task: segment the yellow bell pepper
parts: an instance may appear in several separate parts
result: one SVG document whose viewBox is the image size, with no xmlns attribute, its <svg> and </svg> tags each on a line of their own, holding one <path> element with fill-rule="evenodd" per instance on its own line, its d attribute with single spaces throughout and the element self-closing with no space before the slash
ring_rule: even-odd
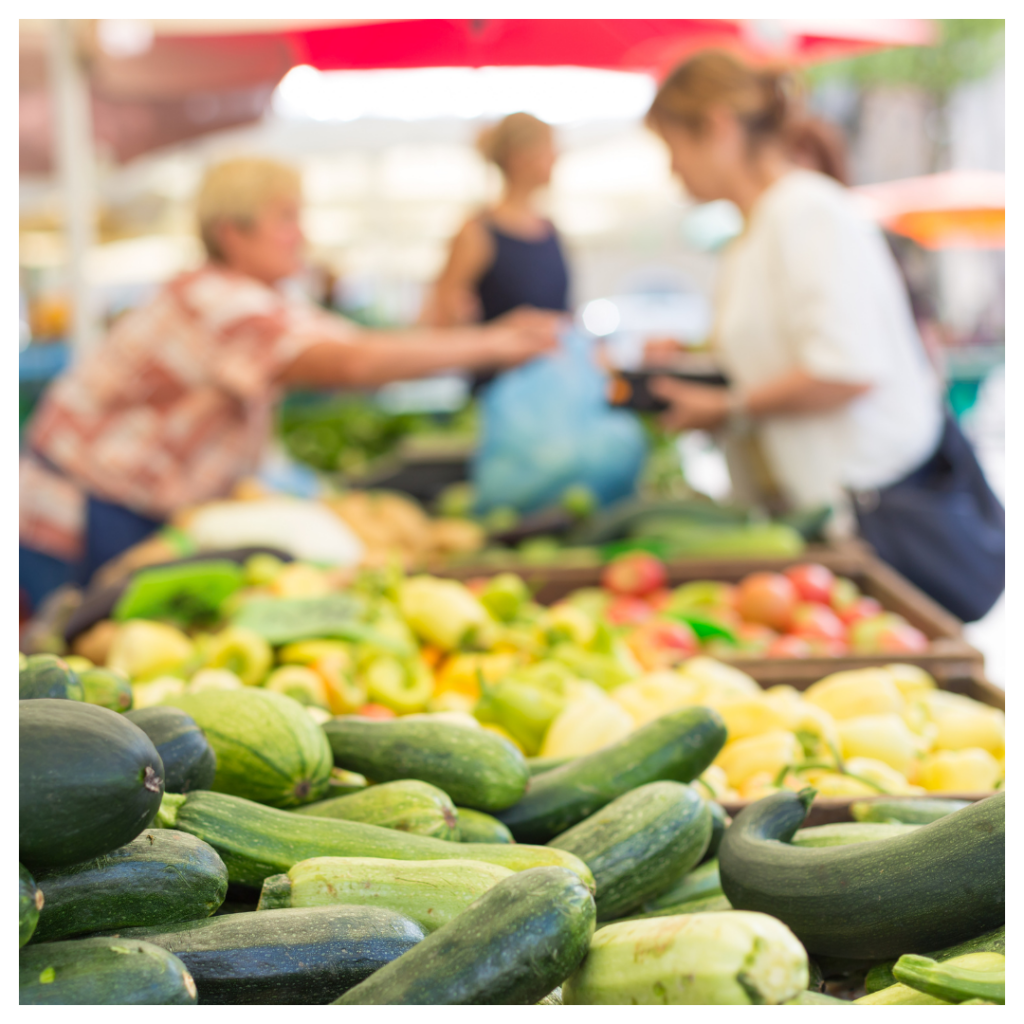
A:
<svg viewBox="0 0 1024 1024">
<path fill-rule="evenodd" d="M 976 793 L 993 791 L 1003 776 L 999 762 L 986 750 L 979 748 L 968 748 L 959 750 L 940 750 L 925 756 L 922 760 L 918 773 L 918 781 L 925 789 L 933 792 Z"/>
<path fill-rule="evenodd" d="M 269 590 L 278 597 L 301 598 L 319 597 L 329 594 L 332 590 L 328 576 L 321 570 L 312 565 L 302 562 L 293 562 L 285 565 L 280 569 L 269 583 Z"/>
<path fill-rule="evenodd" d="M 936 749 L 956 750 L 972 747 L 983 748 L 997 758 L 1001 756 L 1005 748 L 1005 715 L 1000 711 L 958 694 L 937 690 L 921 698 L 929 711 L 931 720 L 935 726 L 934 745 Z"/>
<path fill-rule="evenodd" d="M 839 748 L 839 736 L 835 721 L 829 713 L 803 699 L 799 692 L 791 687 L 773 687 L 765 693 L 765 701 L 784 719 L 781 727 L 790 731 L 816 737 L 817 742 L 814 756 L 833 759 L 833 750 Z"/>
<path fill-rule="evenodd" d="M 132 680 L 142 681 L 165 675 L 176 675 L 184 672 L 186 665 L 194 655 L 194 646 L 187 636 L 174 627 L 162 623 L 139 619 L 124 622 L 117 632 L 107 658 L 106 667 L 122 672 Z"/>
<path fill-rule="evenodd" d="M 630 715 L 636 726 L 640 726 L 672 711 L 698 703 L 702 692 L 700 684 L 670 671 L 650 673 L 633 682 L 616 687 L 609 696 Z"/>
<path fill-rule="evenodd" d="M 890 673 L 882 668 L 867 668 L 834 673 L 815 683 L 805 691 L 805 700 L 826 711 L 837 721 L 869 715 L 879 715 L 891 712 L 898 713 L 904 709 L 904 699 Z"/>
<path fill-rule="evenodd" d="M 621 706 L 598 689 L 598 695 L 590 694 L 570 701 L 549 726 L 540 749 L 539 757 L 574 757 L 594 752 L 627 736 L 634 728 L 633 719 Z"/>
<path fill-rule="evenodd" d="M 914 762 L 926 749 L 926 742 L 910 730 L 900 715 L 896 713 L 866 715 L 840 721 L 838 725 L 843 758 L 868 757 L 884 762 L 906 777 Z"/>
<path fill-rule="evenodd" d="M 186 683 L 183 679 L 172 676 L 159 676 L 143 682 L 133 683 L 132 687 L 133 701 L 133 710 L 162 704 L 167 699 L 179 696 L 185 692 Z"/>
<path fill-rule="evenodd" d="M 494 627 L 493 621 L 483 605 L 464 584 L 457 581 L 421 575 L 403 581 L 399 589 L 399 608 L 407 623 L 420 639 L 449 652 L 468 642 L 475 642 L 481 632 Z"/>
<path fill-rule="evenodd" d="M 457 653 L 449 656 L 442 662 L 435 680 L 435 692 L 439 694 L 447 692 L 456 692 L 475 699 L 480 697 L 478 671 L 487 683 L 494 683 L 510 672 L 521 660 L 517 655 L 509 653 L 497 654 L 469 654 Z"/>
<path fill-rule="evenodd" d="M 205 668 L 196 673 L 189 682 L 186 688 L 186 693 L 194 693 L 212 690 L 241 690 L 245 685 L 238 675 L 228 669 L 212 668 Z"/>
<path fill-rule="evenodd" d="M 776 775 L 769 771 L 757 771 L 739 785 L 737 792 L 739 799 L 747 801 L 756 801 L 777 792 L 775 781 Z"/>
<path fill-rule="evenodd" d="M 327 687 L 322 676 L 310 667 L 296 664 L 290 664 L 279 667 L 270 674 L 264 685 L 266 689 L 289 696 L 307 706 L 328 707 Z"/>
<path fill-rule="evenodd" d="M 440 693 L 435 691 L 435 695 L 428 701 L 427 708 L 428 712 L 448 712 L 453 711 L 471 715 L 477 699 L 455 691 L 447 691 Z"/>
<path fill-rule="evenodd" d="M 544 621 L 550 641 L 554 643 L 567 641 L 583 647 L 587 646 L 596 638 L 597 626 L 594 620 L 579 607 L 565 602 L 560 602 L 548 609 Z"/>
<path fill-rule="evenodd" d="M 760 686 L 752 677 L 738 669 L 706 656 L 697 656 L 684 662 L 675 670 L 685 681 L 700 684 L 703 699 L 699 702 L 715 707 L 722 702 L 749 696 L 758 696 L 763 692 Z"/>
<path fill-rule="evenodd" d="M 340 640 L 308 640 L 290 643 L 280 648 L 277 655 L 278 661 L 284 664 L 310 665 L 325 657 L 335 657 L 347 662 L 351 661 L 352 648 L 349 642 Z"/>
<path fill-rule="evenodd" d="M 767 772 L 774 778 L 785 766 L 796 764 L 803 760 L 803 749 L 797 737 L 791 732 L 780 730 L 773 730 L 759 735 L 733 741 L 726 744 L 715 759 L 714 763 L 720 766 L 725 772 L 730 785 L 737 789 L 756 772 Z"/>
<path fill-rule="evenodd" d="M 711 764 L 699 777 L 697 782 L 703 784 L 703 786 L 698 785 L 698 791 L 709 790 L 712 798 L 719 801 L 727 800 L 736 793 L 729 785 L 727 777 L 723 769 L 719 765 Z"/>
<path fill-rule="evenodd" d="M 313 661 L 310 666 L 323 680 L 326 690 L 327 706 L 334 715 L 354 714 L 368 699 L 367 687 L 365 683 L 354 678 L 352 674 L 352 658 L 347 649 L 339 652 L 330 652 Z"/>
<path fill-rule="evenodd" d="M 205 665 L 211 668 L 225 668 L 235 673 L 245 685 L 258 686 L 265 678 L 273 661 L 273 652 L 265 639 L 253 631 L 235 626 L 231 626 L 210 638 L 205 650 Z"/>
<path fill-rule="evenodd" d="M 843 774 L 822 769 L 801 772 L 800 776 L 805 785 L 812 785 L 821 796 L 843 798 L 848 797 L 871 796 L 878 796 L 878 791 L 875 787 Z"/>
<path fill-rule="evenodd" d="M 885 670 L 889 673 L 893 681 L 904 697 L 908 699 L 926 692 L 937 689 L 934 678 L 924 669 L 918 666 L 900 663 L 895 663 L 885 666 Z"/>
<path fill-rule="evenodd" d="M 718 710 L 726 724 L 728 741 L 736 740 L 774 730 L 790 730 L 790 717 L 762 696 L 736 699 L 716 705 Z"/>
<path fill-rule="evenodd" d="M 912 795 L 924 793 L 923 787 L 910 784 L 906 777 L 884 762 L 869 757 L 853 757 L 845 762 L 846 770 L 852 775 L 860 777 L 874 783 L 881 788 L 883 792 L 895 795 Z"/>
<path fill-rule="evenodd" d="M 401 659 L 391 655 L 381 655 L 360 674 L 360 683 L 366 686 L 368 699 L 389 708 L 400 716 L 424 710 L 434 691 L 433 674 L 419 658 Z"/>
</svg>

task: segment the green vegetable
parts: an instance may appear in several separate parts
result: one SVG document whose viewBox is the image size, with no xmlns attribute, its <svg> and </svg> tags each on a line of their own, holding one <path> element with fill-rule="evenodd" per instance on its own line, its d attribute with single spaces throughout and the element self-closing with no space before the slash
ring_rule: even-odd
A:
<svg viewBox="0 0 1024 1024">
<path fill-rule="evenodd" d="M 893 822 L 909 824 L 928 824 L 970 805 L 970 801 L 966 801 L 934 798 L 925 799 L 915 798 L 881 798 L 883 799 L 858 801 L 853 803 L 850 808 L 853 818 L 859 822 Z"/>
<path fill-rule="evenodd" d="M 698 863 L 711 837 L 711 813 L 702 798 L 687 785 L 669 781 L 660 781 L 641 786 L 613 801 L 590 817 L 550 841 L 547 845 L 573 853 L 586 863 L 593 873 L 597 887 L 596 903 L 598 921 L 609 920 L 630 912 L 666 887 L 671 881 Z"/>
<path fill-rule="evenodd" d="M 28 657 L 24 666 L 19 671 L 19 699 L 64 699 L 76 701 L 84 701 L 84 692 L 77 675 L 63 659 L 52 654 L 36 654 Z"/>
<path fill-rule="evenodd" d="M 1004 873 L 1005 796 L 1002 792 L 902 836 L 849 846 L 805 849 L 788 844 L 805 817 L 815 791 L 807 789 L 798 794 L 782 790 L 743 809 L 727 831 L 718 854 L 723 892 L 736 908 L 769 913 L 788 924 L 811 953 L 874 960 L 890 958 L 911 949 L 932 949 L 960 941 L 1003 924 L 1005 908 Z"/>
<path fill-rule="evenodd" d="M 268 876 L 286 871 L 302 860 L 323 856 L 380 857 L 395 860 L 430 860 L 453 859 L 478 860 L 520 871 L 543 865 L 560 865 L 573 871 L 591 888 L 594 878 L 584 863 L 571 854 L 551 848 L 516 844 L 456 843 L 355 822 L 298 815 L 219 793 L 200 791 L 183 796 L 168 794 L 160 812 L 160 825 L 190 832 L 212 845 L 227 865 L 231 882 L 260 887 Z"/>
<path fill-rule="evenodd" d="M 163 764 L 147 734 L 122 716 L 110 710 L 75 701 L 44 698 L 19 702 L 19 859 L 31 870 L 74 863 L 102 854 L 128 843 L 153 821 L 163 795 Z"/>
<path fill-rule="evenodd" d="M 31 875 L 23 865 L 19 864 L 19 948 L 25 946 L 33 936 L 36 928 L 40 913 L 44 905 L 44 896 Z"/>
<path fill-rule="evenodd" d="M 592 896 L 576 875 L 560 867 L 544 867 L 518 873 L 498 883 L 455 919 L 437 930 L 397 963 L 386 966 L 335 1002 L 344 1005 L 530 1005 L 538 1002 L 576 968 L 585 955 L 594 927 L 595 911 Z"/>
<path fill-rule="evenodd" d="M 406 832 L 449 840 L 457 838 L 461 820 L 451 800 L 446 793 L 434 786 L 417 780 L 400 780 L 370 787 L 352 794 L 334 797 L 298 808 L 295 813 L 362 822 Z"/>
<path fill-rule="evenodd" d="M 193 975 L 202 1004 L 324 1004 L 411 949 L 424 937 L 419 925 L 384 907 L 334 906 L 234 914 L 193 921 L 173 929 L 128 929 L 121 932 L 121 940 L 144 940 L 178 956 Z"/>
<path fill-rule="evenodd" d="M 717 856 L 718 849 L 730 819 L 724 808 L 717 801 L 707 800 L 712 818 L 712 836 L 703 858 L 704 862 Z"/>
<path fill-rule="evenodd" d="M 857 823 L 841 822 L 801 829 L 796 832 L 792 840 L 793 846 L 808 847 L 823 847 L 851 845 L 861 842 L 867 842 L 898 837 L 910 834 L 920 826 L 889 822 L 873 822 Z"/>
<path fill-rule="evenodd" d="M 569 764 L 532 777 L 526 796 L 499 816 L 519 842 L 546 842 L 593 814 L 618 797 L 646 783 L 663 780 L 690 782 L 708 767 L 725 742 L 726 730 L 720 715 L 712 709 L 695 707 L 669 713 L 644 726 L 623 739 L 592 754 L 574 759 Z"/>
<path fill-rule="evenodd" d="M 423 709 L 433 693 L 434 682 L 431 672 L 419 658 L 399 658 L 389 654 L 381 654 L 374 658 L 364 669 L 360 681 L 366 685 L 369 699 L 390 708 L 400 715 L 414 713 Z"/>
<path fill-rule="evenodd" d="M 212 690 L 169 698 L 167 703 L 186 711 L 203 731 L 216 756 L 216 770 L 212 786 L 214 790 L 281 807 L 295 806 L 315 800 L 326 794 L 331 768 L 330 748 L 323 733 L 302 706 L 287 696 L 247 686 L 241 690 L 220 691 Z"/>
<path fill-rule="evenodd" d="M 574 757 L 527 757 L 526 761 L 529 773 L 531 777 L 561 766 L 574 759 Z"/>
<path fill-rule="evenodd" d="M 672 885 L 644 904 L 644 911 L 652 911 L 670 908 L 689 901 L 722 895 L 717 859 L 712 859 L 685 873 Z"/>
<path fill-rule="evenodd" d="M 525 604 L 530 601 L 532 596 L 529 589 L 521 577 L 512 573 L 500 573 L 490 578 L 478 599 L 496 620 L 506 623 L 515 619 Z"/>
<path fill-rule="evenodd" d="M 931 996 L 912 987 L 900 984 L 895 984 L 882 990 L 861 997 L 853 1001 L 853 1005 L 951 1005 L 948 1001 Z"/>
<path fill-rule="evenodd" d="M 366 611 L 366 603 L 350 592 L 312 598 L 260 598 L 247 601 L 232 618 L 233 625 L 256 632 L 274 647 L 305 639 L 325 639 L 330 638 L 370 642 L 381 649 L 400 655 L 409 653 L 406 647 L 375 630 L 361 620 Z"/>
<path fill-rule="evenodd" d="M 848 1002 L 818 991 L 805 990 L 792 999 L 786 1001 L 785 1005 L 822 1005 L 826 1004 L 839 1005 L 852 1005 Z"/>
<path fill-rule="evenodd" d="M 563 643 L 557 645 L 551 652 L 551 658 L 564 665 L 578 677 L 592 681 L 606 690 L 610 690 L 629 681 L 635 677 L 637 671 L 625 665 L 613 654 L 584 650 L 570 643 Z"/>
<path fill-rule="evenodd" d="M 265 897 L 261 896 L 260 907 L 305 907 L 347 905 L 370 905 L 391 909 L 418 923 L 428 933 L 452 920 L 497 883 L 513 874 L 510 869 L 474 860 L 399 861 L 377 858 L 339 857 L 320 857 L 303 861 L 293 866 L 284 876 L 271 876 L 264 884 Z"/>
<path fill-rule="evenodd" d="M 38 882 L 46 899 L 36 933 L 36 940 L 47 941 L 130 926 L 163 925 L 209 916 L 223 904 L 228 884 L 227 870 L 214 849 L 188 833 L 161 829 L 146 829 L 130 843 L 90 861 L 40 872 Z"/>
<path fill-rule="evenodd" d="M 212 620 L 217 616 L 223 602 L 245 584 L 245 574 L 242 568 L 230 560 L 209 560 L 142 569 L 135 572 L 113 610 L 112 617 L 117 621 L 136 619 L 167 620 L 185 625 Z"/>
<path fill-rule="evenodd" d="M 480 678 L 481 695 L 473 710 L 474 715 L 481 723 L 495 723 L 507 730 L 529 756 L 536 754 L 551 723 L 566 705 L 566 697 L 562 694 L 511 674 L 493 685 Z"/>
<path fill-rule="evenodd" d="M 209 788 L 213 784 L 216 768 L 216 756 L 204 733 L 189 715 L 177 708 L 161 706 L 153 706 L 125 712 L 125 717 L 148 735 L 160 755 L 165 770 L 164 783 L 166 793 L 180 793 Z"/>
<path fill-rule="evenodd" d="M 112 937 L 94 938 L 31 945 L 21 950 L 19 958 L 19 1001 L 21 1005 L 187 1005 L 196 1003 L 196 984 L 184 964 L 165 950 L 148 942 Z"/>
<path fill-rule="evenodd" d="M 898 981 L 925 993 L 952 1002 L 961 1002 L 967 999 L 980 999 L 999 1004 L 1005 1003 L 1005 958 L 1004 954 L 980 952 L 969 954 L 940 963 L 932 959 L 912 954 L 904 954 L 896 963 L 893 972 Z"/>
<path fill-rule="evenodd" d="M 116 712 L 127 712 L 132 706 L 132 691 L 130 682 L 126 676 L 116 670 L 104 668 L 91 668 L 77 674 L 83 690 L 83 698 L 85 702 L 110 709 Z"/>
<path fill-rule="evenodd" d="M 1005 926 L 999 928 L 941 950 L 926 953 L 929 958 L 941 962 L 970 953 L 981 952 L 992 952 L 1005 954 Z M 876 965 L 868 970 L 865 981 L 866 991 L 871 993 L 896 984 L 896 979 L 891 970 L 897 961 L 890 960 Z"/>
<path fill-rule="evenodd" d="M 467 808 L 457 807 L 459 842 L 511 844 L 515 841 L 508 829 L 503 823 L 486 813 Z"/>
<path fill-rule="evenodd" d="M 490 812 L 509 807 L 522 797 L 529 777 L 523 756 L 511 743 L 486 730 L 424 719 L 379 721 L 353 716 L 334 718 L 323 726 L 338 767 L 357 772 L 377 782 L 405 779 L 420 779 L 445 791 L 457 805 Z"/>
<path fill-rule="evenodd" d="M 725 913 L 684 915 L 611 923 L 594 933 L 590 952 L 580 968 L 562 984 L 564 1004 L 665 1004 L 714 1005 L 781 1004 L 798 996 L 808 986 L 808 956 L 794 935 L 780 922 L 764 914 L 734 911 Z"/>
</svg>

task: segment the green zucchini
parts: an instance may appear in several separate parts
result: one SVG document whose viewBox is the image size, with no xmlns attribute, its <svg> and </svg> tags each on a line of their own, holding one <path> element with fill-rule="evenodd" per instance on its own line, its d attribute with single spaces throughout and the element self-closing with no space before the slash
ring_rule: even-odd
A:
<svg viewBox="0 0 1024 1024">
<path fill-rule="evenodd" d="M 545 843 L 596 812 L 616 798 L 644 784 L 664 780 L 689 783 L 708 767 L 725 742 L 726 729 L 720 715 L 711 708 L 691 707 L 664 715 L 617 742 L 565 765 L 533 777 L 525 797 L 512 807 L 498 815 L 519 842 Z"/>
<path fill-rule="evenodd" d="M 966 954 L 981 952 L 989 952 L 1005 954 L 1005 926 L 999 928 L 946 948 L 926 953 L 927 957 L 940 963 Z M 896 963 L 894 959 L 873 966 L 868 970 L 865 981 L 866 992 L 871 993 L 898 983 L 892 970 Z"/>
<path fill-rule="evenodd" d="M 780 791 L 743 809 L 725 834 L 719 856 L 722 890 L 736 908 L 770 913 L 790 926 L 811 953 L 875 961 L 952 944 L 1005 923 L 1005 793 L 1000 793 L 899 837 L 840 847 L 802 849 L 788 843 L 803 821 L 815 794 L 809 789 L 800 792 Z"/>
<path fill-rule="evenodd" d="M 948 1001 L 932 996 L 906 985 L 897 983 L 884 989 L 853 1000 L 853 1005 L 951 1005 Z"/>
<path fill-rule="evenodd" d="M 900 798 L 887 797 L 877 799 L 858 801 L 852 804 L 850 810 L 854 819 L 859 822 L 892 822 L 910 824 L 928 824 L 954 812 L 970 806 L 970 801 L 935 798 Z"/>
<path fill-rule="evenodd" d="M 1005 955 L 997 953 L 972 953 L 941 963 L 927 957 L 911 954 L 901 955 L 893 970 L 897 981 L 938 998 L 958 1003 L 968 999 L 979 999 L 998 1004 L 1005 1003 Z"/>
<path fill-rule="evenodd" d="M 63 659 L 53 654 L 38 654 L 27 657 L 26 664 L 19 672 L 19 699 L 66 699 L 80 702 L 84 700 L 83 688 L 77 675 Z"/>
<path fill-rule="evenodd" d="M 19 1003 L 25 1005 L 183 1005 L 196 1003 L 196 985 L 185 965 L 166 950 L 148 942 L 105 937 L 29 945 L 19 953 Z"/>
<path fill-rule="evenodd" d="M 697 914 L 617 922 L 602 927 L 594 934 L 588 954 L 581 967 L 562 984 L 564 1005 L 625 1004 L 724 1005 L 783 1004 L 808 988 L 808 956 L 796 937 L 782 923 L 765 914 L 733 911 L 725 913 Z"/>
<path fill-rule="evenodd" d="M 814 848 L 819 847 L 844 846 L 909 835 L 920 826 L 893 822 L 841 822 L 800 829 L 795 834 L 791 842 L 795 846 Z"/>
<path fill-rule="evenodd" d="M 560 986 L 539 1001 L 536 1005 L 563 1005 Z"/>
<path fill-rule="evenodd" d="M 41 872 L 38 881 L 46 900 L 34 938 L 44 941 L 132 926 L 167 925 L 212 915 L 224 901 L 228 886 L 227 869 L 212 847 L 186 832 L 161 829 L 146 829 L 129 844 L 87 862 Z"/>
<path fill-rule="evenodd" d="M 264 884 L 265 896 L 261 895 L 260 908 L 334 906 L 341 904 L 379 906 L 394 910 L 416 922 L 428 933 L 450 921 L 480 896 L 513 872 L 506 868 L 473 860 L 397 861 L 377 858 L 340 857 L 319 857 L 297 863 L 283 876 L 271 876 Z"/>
<path fill-rule="evenodd" d="M 211 690 L 169 698 L 166 703 L 180 708 L 190 715 L 204 732 L 216 755 L 216 772 L 212 786 L 213 790 L 280 807 L 296 806 L 319 799 L 327 793 L 331 768 L 331 751 L 323 732 L 299 703 L 284 695 L 253 687 L 240 690 Z"/>
<path fill-rule="evenodd" d="M 459 841 L 467 843 L 495 843 L 508 844 L 516 842 L 511 833 L 504 824 L 492 816 L 469 808 L 457 807 Z"/>
<path fill-rule="evenodd" d="M 511 743 L 489 731 L 443 722 L 423 720 L 403 720 L 377 721 L 357 716 L 344 716 L 325 723 L 323 729 L 329 741 L 336 766 L 357 772 L 378 783 L 401 779 L 418 779 L 442 789 L 458 805 L 489 812 L 509 807 L 523 796 L 529 776 L 523 756 Z"/>
<path fill-rule="evenodd" d="M 792 999 L 786 1001 L 785 1005 L 823 1005 L 827 1004 L 836 1005 L 853 1005 L 849 1002 L 817 991 L 805 990 Z"/>
<path fill-rule="evenodd" d="M 528 757 L 526 760 L 528 770 L 531 777 L 561 766 L 575 759 L 575 757 Z"/>
<path fill-rule="evenodd" d="M 219 916 L 186 923 L 174 929 L 127 929 L 120 933 L 122 939 L 142 939 L 175 954 L 194 976 L 201 1004 L 324 1004 L 416 946 L 424 936 L 418 924 L 389 909 L 378 907 L 332 906 Z"/>
<path fill-rule="evenodd" d="M 183 793 L 198 789 L 208 789 L 213 783 L 216 766 L 216 756 L 204 733 L 189 715 L 177 708 L 161 706 L 153 706 L 125 712 L 125 717 L 139 727 L 149 736 L 161 757 L 165 771 L 165 791 L 169 793 Z"/>
<path fill-rule="evenodd" d="M 454 920 L 434 932 L 398 962 L 385 967 L 334 1002 L 344 1005 L 527 1005 L 536 1004 L 574 970 L 586 954 L 594 927 L 595 907 L 590 893 L 574 873 L 558 867 L 542 867 L 518 873 L 498 883 Z"/>
<path fill-rule="evenodd" d="M 644 904 L 644 911 L 660 910 L 693 900 L 722 895 L 717 858 L 704 862 L 694 869 L 682 874 L 677 881 L 654 898 Z"/>
<path fill-rule="evenodd" d="M 121 715 L 104 708 L 59 698 L 19 701 L 19 744 L 20 860 L 31 869 L 75 863 L 100 855 L 128 843 L 154 820 L 163 794 L 163 765 L 157 750 L 144 732 Z"/>
<path fill-rule="evenodd" d="M 559 865 L 574 871 L 588 886 L 594 887 L 593 876 L 585 864 L 573 855 L 552 848 L 514 844 L 456 843 L 355 822 L 298 815 L 215 792 L 200 791 L 182 796 L 173 794 L 167 796 L 160 816 L 160 825 L 190 832 L 213 846 L 227 866 L 229 881 L 259 888 L 268 876 L 286 871 L 302 860 L 323 856 L 378 857 L 395 860 L 467 859 L 497 864 L 515 871 L 546 865 Z"/>
<path fill-rule="evenodd" d="M 597 888 L 595 897 L 598 922 L 628 914 L 697 864 L 710 840 L 711 814 L 706 802 L 688 785 L 663 780 L 642 786 L 614 800 L 596 813 L 549 842 L 549 846 L 573 853 L 586 863 L 593 873 Z"/>
<path fill-rule="evenodd" d="M 19 948 L 24 947 L 33 936 L 36 929 L 40 913 L 44 905 L 44 896 L 31 875 L 23 865 L 19 864 Z"/>
<path fill-rule="evenodd" d="M 396 830 L 448 840 L 458 838 L 459 819 L 454 804 L 446 793 L 434 786 L 418 780 L 409 779 L 385 783 L 367 788 L 355 793 L 334 797 L 298 808 L 294 813 L 362 822 Z"/>
<path fill-rule="evenodd" d="M 721 804 L 714 800 L 709 800 L 708 803 L 712 818 L 712 830 L 710 842 L 701 861 L 705 862 L 717 857 L 717 852 L 726 829 L 730 821 L 729 816 Z"/>
<path fill-rule="evenodd" d="M 83 691 L 83 698 L 85 702 L 110 709 L 120 714 L 131 709 L 133 699 L 130 681 L 123 673 L 112 669 L 94 667 L 78 673 L 78 678 Z"/>
</svg>

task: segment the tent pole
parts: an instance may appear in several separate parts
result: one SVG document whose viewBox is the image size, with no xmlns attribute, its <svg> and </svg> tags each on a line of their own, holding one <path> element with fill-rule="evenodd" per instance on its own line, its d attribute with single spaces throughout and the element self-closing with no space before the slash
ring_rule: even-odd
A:
<svg viewBox="0 0 1024 1024">
<path fill-rule="evenodd" d="M 76 21 L 57 19 L 52 22 L 50 60 L 55 119 L 55 161 L 63 195 L 65 229 L 68 246 L 68 274 L 71 305 L 71 337 L 72 357 L 76 358 L 91 348 L 98 338 L 92 296 L 87 279 L 86 260 L 94 241 L 95 196 L 94 192 L 95 158 L 92 130 L 91 104 L 88 82 L 76 45 Z"/>
</svg>

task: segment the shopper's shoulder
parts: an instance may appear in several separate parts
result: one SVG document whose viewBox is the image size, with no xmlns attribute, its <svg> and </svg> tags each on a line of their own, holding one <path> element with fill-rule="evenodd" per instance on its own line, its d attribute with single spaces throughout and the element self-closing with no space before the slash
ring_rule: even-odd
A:
<svg viewBox="0 0 1024 1024">
<path fill-rule="evenodd" d="M 168 285 L 168 291 L 176 297 L 192 312 L 202 318 L 221 323 L 252 317 L 279 314 L 287 304 L 284 296 L 273 288 L 247 275 L 210 263 L 197 270 L 182 275 Z"/>
<path fill-rule="evenodd" d="M 766 209 L 777 218 L 805 214 L 813 215 L 818 214 L 844 217 L 849 216 L 853 208 L 852 200 L 846 188 L 832 178 L 820 173 L 803 169 L 796 169 L 789 172 L 772 187 L 767 195 Z"/>
</svg>

